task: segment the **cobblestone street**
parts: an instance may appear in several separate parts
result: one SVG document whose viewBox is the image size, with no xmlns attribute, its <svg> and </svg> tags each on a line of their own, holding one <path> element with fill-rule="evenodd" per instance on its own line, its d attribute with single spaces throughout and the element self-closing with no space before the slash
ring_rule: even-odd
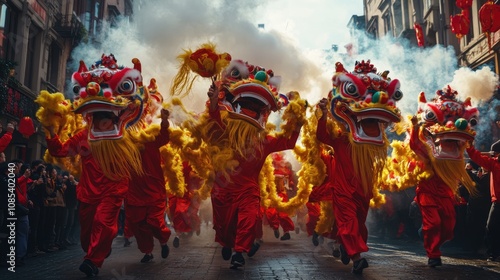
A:
<svg viewBox="0 0 500 280">
<path fill-rule="evenodd" d="M 97 279 L 129 280 L 134 279 L 202 279 L 206 280 L 217 279 L 373 279 L 476 279 L 487 280 L 500 279 L 500 263 L 489 262 L 485 260 L 472 258 L 456 248 L 445 244 L 443 251 L 443 267 L 433 268 L 427 267 L 427 259 L 421 242 L 404 240 L 386 240 L 370 236 L 369 241 L 370 251 L 364 255 L 369 263 L 369 268 L 365 269 L 361 277 L 351 274 L 352 263 L 346 266 L 331 255 L 331 247 L 325 241 L 316 248 L 304 232 L 292 233 L 292 239 L 287 241 L 276 239 L 270 229 L 265 228 L 264 244 L 253 258 L 246 257 L 246 264 L 243 269 L 235 270 L 229 269 L 229 261 L 224 261 L 221 256 L 221 247 L 214 241 L 214 231 L 208 226 L 204 226 L 200 235 L 180 239 L 180 248 L 174 248 L 170 241 L 170 256 L 166 259 L 161 259 L 159 243 L 153 253 L 155 257 L 151 263 L 139 263 L 143 255 L 137 248 L 133 237 L 131 247 L 124 247 L 124 237 L 118 237 L 114 240 L 112 253 L 101 268 Z M 0 275 L 0 279 L 84 279 L 85 277 L 78 269 L 84 255 L 79 246 L 75 245 L 66 250 L 49 253 L 27 259 L 24 266 L 16 268 L 16 273 L 8 272 L 4 267 Z"/>
</svg>

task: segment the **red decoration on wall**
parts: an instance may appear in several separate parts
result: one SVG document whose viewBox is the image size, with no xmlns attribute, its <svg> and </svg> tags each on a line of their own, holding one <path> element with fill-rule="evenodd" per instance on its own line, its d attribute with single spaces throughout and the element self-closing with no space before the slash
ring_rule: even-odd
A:
<svg viewBox="0 0 500 280">
<path fill-rule="evenodd" d="M 25 117 L 24 117 L 20 120 L 18 130 L 25 138 L 28 138 L 35 133 L 35 130 L 33 122 L 31 118 L 27 116 Z"/>
<path fill-rule="evenodd" d="M 472 7 L 472 4 L 473 0 L 456 0 L 456 6 L 462 9 L 463 10 L 467 10 Z"/>
<path fill-rule="evenodd" d="M 469 17 L 463 14 L 457 14 L 459 15 L 450 16 L 450 23 L 452 32 L 455 34 L 458 39 L 460 39 L 465 35 L 469 34 L 470 22 Z"/>
<path fill-rule="evenodd" d="M 425 43 L 424 40 L 424 36 L 422 28 L 420 24 L 416 23 L 414 23 L 414 28 L 416 33 L 416 37 L 417 43 L 419 47 L 423 47 Z"/>
<path fill-rule="evenodd" d="M 491 50 L 491 45 L 490 34 L 500 30 L 500 6 L 493 3 L 493 1 L 489 1 L 480 8 L 479 13 L 479 18 L 481 25 L 482 32 L 484 32 L 488 40 L 489 46 Z"/>
</svg>

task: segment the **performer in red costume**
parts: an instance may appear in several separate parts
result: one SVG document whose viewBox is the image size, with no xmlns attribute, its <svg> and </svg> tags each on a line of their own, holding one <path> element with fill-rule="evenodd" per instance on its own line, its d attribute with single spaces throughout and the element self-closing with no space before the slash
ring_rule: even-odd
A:
<svg viewBox="0 0 500 280">
<path fill-rule="evenodd" d="M 335 203 L 334 212 L 338 226 L 338 237 L 341 243 L 340 247 L 342 260 L 343 264 L 348 264 L 351 258 L 356 264 L 359 263 L 360 272 L 369 265 L 365 258 L 361 258 L 361 252 L 368 252 L 367 242 L 368 232 L 365 224 L 372 192 L 365 193 L 354 171 L 351 161 L 347 160 L 339 164 L 334 164 L 336 177 L 333 181 L 333 199 Z M 336 154 L 336 158 L 351 158 L 351 151 L 348 137 L 342 136 L 333 139 L 326 130 L 327 110 L 328 99 L 321 99 L 319 106 L 323 113 L 322 117 L 318 120 L 317 137 L 319 141 L 333 147 Z"/>
<path fill-rule="evenodd" d="M 332 181 L 335 164 L 335 159 L 332 151 L 328 151 L 322 147 L 321 158 L 326 167 L 326 177 L 321 185 L 313 188 L 306 206 L 308 210 L 308 217 L 306 225 L 308 236 L 312 236 L 312 242 L 314 246 L 319 246 L 318 234 L 315 230 L 317 224 L 320 219 L 321 211 L 320 201 L 333 201 L 333 188 Z M 336 225 L 332 225 L 331 230 L 320 234 L 322 236 L 334 240 L 332 248 L 332 252 L 333 256 L 338 257 L 341 255 L 336 240 L 337 230 Z"/>
<path fill-rule="evenodd" d="M 295 229 L 294 223 L 290 217 L 287 213 L 279 212 L 276 208 L 272 207 L 268 207 L 265 212 L 267 220 L 270 226 L 273 230 L 276 238 L 280 237 L 279 227 L 281 226 L 283 230 L 283 236 L 281 236 L 280 241 L 289 240 L 291 237 L 289 232 Z M 284 203 L 288 201 L 288 196 L 285 189 L 284 181 L 285 177 L 281 174 L 276 174 L 275 170 L 276 186 L 277 193 Z"/>
<path fill-rule="evenodd" d="M 491 171 L 490 180 L 491 204 L 486 227 L 486 238 L 488 261 L 493 261 L 500 262 L 500 210 L 499 206 L 500 192 L 500 156 L 499 158 L 500 150 L 500 140 L 492 144 L 489 156 L 484 155 L 475 149 L 471 142 L 467 149 L 467 153 L 474 162 Z"/>
<path fill-rule="evenodd" d="M 427 180 L 419 182 L 416 189 L 416 201 L 421 211 L 422 217 L 422 230 L 424 237 L 424 245 L 429 259 L 428 264 L 433 267 L 442 265 L 440 248 L 443 243 L 453 238 L 454 230 L 456 219 L 455 205 L 457 202 L 454 192 L 439 176 L 433 176 Z M 425 146 L 419 140 L 418 134 L 419 130 L 417 118 L 413 116 L 412 121 L 413 126 L 411 131 L 410 142 L 410 147 L 416 154 L 429 160 Z"/>
<path fill-rule="evenodd" d="M 174 195 L 170 195 L 168 204 L 169 210 L 176 236 L 174 237 L 173 244 L 176 249 L 180 246 L 179 234 L 185 234 L 191 236 L 193 232 L 196 232 L 199 236 L 201 221 L 198 215 L 199 203 L 196 197 L 193 197 L 195 190 L 199 189 L 202 180 L 194 173 L 194 171 L 187 161 L 183 161 L 183 175 L 185 180 L 186 186 L 183 197 L 178 197 Z"/>
<path fill-rule="evenodd" d="M 82 248 L 86 253 L 85 259 L 79 269 L 89 276 L 96 276 L 106 257 L 110 254 L 112 242 L 117 233 L 118 229 L 117 224 L 120 208 L 127 191 L 129 182 L 127 178 L 117 181 L 112 180 L 105 175 L 90 151 L 90 147 L 88 141 L 88 128 L 84 129 L 62 144 L 59 140 L 59 136 L 55 134 L 53 127 L 47 127 L 51 138 L 46 140 L 49 153 L 55 157 L 63 157 L 80 155 L 82 163 L 82 171 L 77 191 L 77 197 L 80 202 L 79 212 L 79 216 L 81 227 L 80 239 Z"/>
<path fill-rule="evenodd" d="M 323 115 L 318 121 L 316 135 L 319 141 L 332 147 L 335 153 L 334 178 L 330 179 L 333 185 L 333 210 L 338 231 L 337 239 L 340 243 L 341 259 L 342 263 L 347 265 L 352 258 L 353 262 L 352 273 L 361 274 L 368 265 L 368 261 L 361 257 L 361 253 L 368 251 L 367 240 L 368 232 L 365 224 L 371 200 L 375 194 L 374 184 L 378 174 L 382 171 L 387 153 L 388 141 L 384 130 L 389 123 L 399 122 L 401 118 L 399 111 L 395 105 L 402 97 L 399 80 L 387 78 L 388 70 L 378 75 L 376 67 L 368 61 L 357 61 L 353 72 L 348 72 L 341 63 L 337 62 L 335 66 L 336 70 L 332 80 L 333 87 L 330 98 L 331 102 L 331 122 L 336 126 L 327 128 L 327 120 L 329 99 L 324 98 L 318 103 Z"/>
<path fill-rule="evenodd" d="M 296 128 L 288 139 L 282 136 L 276 137 L 270 135 L 260 136 L 253 139 L 246 139 L 246 143 L 238 143 L 245 145 L 245 156 L 235 152 L 234 158 L 239 164 L 229 175 L 229 179 L 220 174 L 215 180 L 211 195 L 214 217 L 214 228 L 216 232 L 215 240 L 223 246 L 222 253 L 224 259 L 231 259 L 231 268 L 237 268 L 245 265 L 245 260 L 242 253 L 249 252 L 256 237 L 256 223 L 261 222 L 258 218 L 260 205 L 260 189 L 258 181 L 259 174 L 267 156 L 271 153 L 293 148 L 298 138 L 302 124 L 298 124 Z M 218 97 L 219 89 L 213 84 L 208 92 L 210 116 L 224 132 L 227 128 L 227 124 L 222 121 L 220 109 L 218 105 Z M 256 113 L 256 115 L 265 115 L 264 111 Z M 255 126 L 248 122 L 247 126 Z M 231 258 L 232 248 L 235 250 Z"/>
<path fill-rule="evenodd" d="M 143 176 L 134 175 L 130 181 L 129 188 L 125 201 L 125 211 L 126 219 L 136 239 L 139 250 L 146 255 L 140 261 L 144 263 L 150 262 L 153 258 L 154 238 L 158 239 L 161 245 L 161 254 L 162 258 L 167 258 L 169 254 L 169 248 L 167 243 L 171 234 L 170 229 L 166 226 L 164 218 L 164 213 L 166 205 L 166 196 L 165 181 L 161 164 L 161 156 L 159 151 L 160 147 L 166 145 L 169 140 L 169 123 L 168 119 L 169 115 L 169 110 L 162 109 L 161 114 L 161 129 L 154 141 L 144 144 L 144 148 L 141 152 L 142 166 L 145 173 Z"/>
</svg>

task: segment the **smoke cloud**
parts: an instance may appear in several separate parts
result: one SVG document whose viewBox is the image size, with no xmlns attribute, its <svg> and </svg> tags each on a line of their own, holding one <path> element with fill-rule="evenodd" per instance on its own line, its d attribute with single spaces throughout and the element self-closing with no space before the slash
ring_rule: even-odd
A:
<svg viewBox="0 0 500 280">
<path fill-rule="evenodd" d="M 410 47 L 408 43 L 388 36 L 375 40 L 369 38 L 361 32 L 353 34 L 352 43 L 353 51 L 348 54 L 346 50 L 333 51 L 328 44 L 323 50 L 302 49 L 299 45 L 300 41 L 272 29 L 259 29 L 257 19 L 273 6 L 266 1 L 196 0 L 172 1 L 150 0 L 146 1 L 135 1 L 133 20 L 123 20 L 117 27 L 105 32 L 94 41 L 79 45 L 72 53 L 73 62 L 69 66 L 71 71 L 78 70 L 78 60 L 84 60 L 87 65 L 91 65 L 104 54 L 114 53 L 119 65 L 132 67 L 131 58 L 139 58 L 142 63 L 144 83 L 148 84 L 150 78 L 156 78 L 159 88 L 167 102 L 171 98 L 168 94 L 172 79 L 177 72 L 179 64 L 176 57 L 186 49 L 194 50 L 203 43 L 212 42 L 216 44 L 218 52 L 229 52 L 233 59 L 241 59 L 274 71 L 276 75 L 282 76 L 281 92 L 297 91 L 313 105 L 326 96 L 331 87 L 331 79 L 337 62 L 341 62 L 348 71 L 352 71 L 356 61 L 366 60 L 370 59 L 380 72 L 390 70 L 389 78 L 400 79 L 404 96 L 398 104 L 404 115 L 414 114 L 417 108 L 418 94 L 424 92 L 428 100 L 434 97 L 436 91 L 449 84 L 458 91 L 462 100 L 469 95 L 473 100 L 473 104 L 483 104 L 492 96 L 499 79 L 487 66 L 475 72 L 466 68 L 458 68 L 456 54 L 451 47 L 436 46 L 424 48 Z M 193 91 L 182 100 L 187 109 L 198 113 L 203 110 L 210 80 L 201 78 L 195 84 Z M 332 32 L 332 23 L 327 26 L 315 26 L 314 30 L 322 30 L 326 34 Z M 346 26 L 348 22 L 340 22 L 339 26 Z M 488 120 L 479 124 L 490 124 Z"/>
</svg>

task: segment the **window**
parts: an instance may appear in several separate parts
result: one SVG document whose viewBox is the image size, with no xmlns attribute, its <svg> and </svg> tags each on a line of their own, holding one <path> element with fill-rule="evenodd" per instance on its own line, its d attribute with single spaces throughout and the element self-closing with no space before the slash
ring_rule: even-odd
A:
<svg viewBox="0 0 500 280">
<path fill-rule="evenodd" d="M 15 60 L 16 43 L 18 39 L 17 32 L 17 23 L 18 15 L 15 11 L 5 4 L 2 4 L 0 11 L 0 57 L 7 60 Z"/>
</svg>

